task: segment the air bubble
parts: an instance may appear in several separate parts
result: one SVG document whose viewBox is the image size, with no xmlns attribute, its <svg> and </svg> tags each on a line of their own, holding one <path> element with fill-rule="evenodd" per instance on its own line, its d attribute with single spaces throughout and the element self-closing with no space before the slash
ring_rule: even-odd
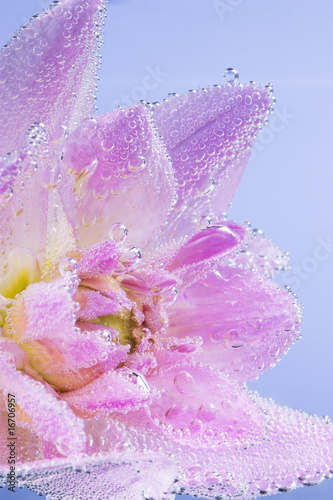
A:
<svg viewBox="0 0 333 500">
<path fill-rule="evenodd" d="M 194 392 L 195 388 L 195 383 L 193 378 L 189 373 L 185 372 L 181 372 L 175 377 L 174 382 L 174 384 L 177 390 L 182 394 L 191 394 Z"/>
<path fill-rule="evenodd" d="M 139 172 L 143 170 L 146 166 L 147 163 L 146 159 L 142 156 L 140 156 L 136 158 L 131 158 L 128 163 L 128 169 L 131 171 L 135 172 Z"/>
<path fill-rule="evenodd" d="M 127 237 L 128 233 L 128 228 L 124 225 L 120 223 L 116 223 L 112 225 L 110 229 L 109 234 L 110 239 L 111 239 L 121 244 L 123 244 L 125 241 Z"/>
<path fill-rule="evenodd" d="M 121 274 L 135 270 L 139 265 L 142 258 L 142 254 L 139 248 L 133 246 L 125 250 L 120 257 L 118 265 L 115 271 L 115 273 Z"/>
<path fill-rule="evenodd" d="M 61 275 L 61 276 L 65 277 L 69 274 L 76 274 L 78 269 L 78 262 L 74 259 L 70 257 L 65 257 L 60 261 L 59 266 L 59 271 Z"/>
<path fill-rule="evenodd" d="M 238 71 L 233 68 L 228 68 L 224 73 L 224 78 L 228 84 L 235 84 L 237 81 L 239 77 Z"/>
<path fill-rule="evenodd" d="M 106 139 L 104 139 L 101 144 L 101 146 L 104 152 L 108 152 L 111 151 L 114 147 L 114 145 L 113 141 Z"/>
<path fill-rule="evenodd" d="M 209 227 L 212 223 L 213 222 L 211 217 L 207 216 L 202 216 L 198 219 L 197 224 L 200 230 L 201 229 L 205 229 Z"/>
</svg>

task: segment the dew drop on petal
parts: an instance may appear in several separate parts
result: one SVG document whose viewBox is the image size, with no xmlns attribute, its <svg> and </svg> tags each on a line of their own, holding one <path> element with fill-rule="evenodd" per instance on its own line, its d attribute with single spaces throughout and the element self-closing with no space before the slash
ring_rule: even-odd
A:
<svg viewBox="0 0 333 500">
<path fill-rule="evenodd" d="M 110 239 L 111 239 L 121 244 L 123 244 L 125 241 L 127 237 L 128 233 L 128 228 L 124 225 L 120 223 L 116 223 L 112 225 L 110 229 L 109 234 Z"/>
<path fill-rule="evenodd" d="M 204 216 L 206 215 L 202 216 L 198 219 L 197 224 L 200 230 L 201 229 L 205 229 L 209 227 L 212 223 L 212 219 L 208 216 Z"/>
<path fill-rule="evenodd" d="M 66 456 L 70 455 L 72 448 L 70 438 L 67 437 L 69 436 L 62 436 L 58 438 L 55 444 L 56 444 L 56 447 L 60 454 Z"/>
<path fill-rule="evenodd" d="M 195 383 L 193 378 L 189 373 L 185 372 L 179 372 L 181 373 L 177 374 L 174 380 L 174 384 L 178 391 L 183 394 L 190 394 L 194 392 L 195 388 Z"/>
<path fill-rule="evenodd" d="M 111 335 L 109 331 L 107 330 L 102 330 L 99 334 L 102 339 L 107 342 L 110 342 L 111 340 Z"/>
<path fill-rule="evenodd" d="M 215 331 L 214 329 L 210 335 L 211 342 L 217 344 L 223 342 L 225 339 L 225 333 L 220 329 L 216 329 Z"/>
<path fill-rule="evenodd" d="M 112 150 L 114 147 L 114 142 L 108 139 L 104 139 L 101 144 L 101 146 L 104 152 L 108 152 Z"/>
<path fill-rule="evenodd" d="M 69 274 L 76 274 L 77 272 L 78 266 L 78 262 L 74 259 L 70 257 L 65 257 L 60 261 L 59 266 L 59 271 L 61 275 L 61 276 L 65 277 Z"/>
<path fill-rule="evenodd" d="M 139 172 L 143 170 L 146 166 L 147 163 L 145 158 L 141 156 L 138 157 L 130 159 L 128 163 L 128 169 L 131 171 L 135 172 Z"/>
<path fill-rule="evenodd" d="M 226 342 L 229 347 L 236 349 L 243 347 L 246 342 L 240 337 L 239 333 L 235 330 L 229 330 L 226 335 Z"/>
<path fill-rule="evenodd" d="M 140 249 L 136 247 L 133 246 L 126 249 L 121 256 L 119 260 L 119 263 L 121 268 L 120 272 L 128 272 L 132 271 L 138 267 L 142 258 L 142 254 Z M 119 271 L 117 267 L 116 272 Z"/>
</svg>

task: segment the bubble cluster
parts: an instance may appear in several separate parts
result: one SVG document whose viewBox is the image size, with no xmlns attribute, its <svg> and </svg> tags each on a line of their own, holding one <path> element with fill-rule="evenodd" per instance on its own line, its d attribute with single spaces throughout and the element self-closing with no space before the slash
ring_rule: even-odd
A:
<svg viewBox="0 0 333 500">
<path fill-rule="evenodd" d="M 95 75 L 98 64 L 98 51 L 100 42 L 96 43 L 100 36 L 104 13 L 104 1 L 96 1 L 90 2 L 82 2 L 78 5 L 69 5 L 66 10 L 61 4 L 57 4 L 31 19 L 30 23 L 20 29 L 2 50 L 0 56 L 0 92 L 1 98 L 0 121 L 1 148 L 6 144 L 6 150 L 1 149 L 0 154 L 5 154 L 24 145 L 24 134 L 34 121 L 41 121 L 46 125 L 48 136 L 54 140 L 63 136 L 63 125 L 67 126 L 69 131 L 86 116 L 92 114 L 95 88 Z M 87 50 L 81 51 L 83 45 Z"/>
</svg>

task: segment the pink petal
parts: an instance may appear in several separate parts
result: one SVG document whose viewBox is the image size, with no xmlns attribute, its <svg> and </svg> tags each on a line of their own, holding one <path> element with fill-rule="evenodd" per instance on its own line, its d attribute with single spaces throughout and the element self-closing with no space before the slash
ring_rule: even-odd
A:
<svg viewBox="0 0 333 500">
<path fill-rule="evenodd" d="M 0 164 L 4 174 L 0 177 L 0 212 L 2 221 L 0 245 L 2 257 L 1 265 L 6 266 L 9 252 L 21 247 L 34 251 L 45 276 L 50 269 L 68 252 L 75 249 L 76 241 L 74 232 L 76 211 L 73 190 L 73 182 L 64 170 L 63 166 L 50 151 L 50 145 L 47 141 L 44 128 L 37 126 L 31 129 L 27 144 L 22 150 L 13 152 L 7 156 Z"/>
<path fill-rule="evenodd" d="M 168 311 L 170 324 L 167 335 L 181 338 L 188 335 L 203 337 L 203 349 L 196 359 L 204 363 L 230 372 L 239 380 L 255 379 L 262 371 L 273 366 L 288 349 L 291 343 L 297 338 L 300 320 L 300 310 L 295 304 L 295 298 L 268 279 L 256 273 L 246 270 L 230 267 L 219 267 L 217 272 L 209 274 L 203 282 L 198 282 L 186 288 L 183 294 Z"/>
<path fill-rule="evenodd" d="M 219 225 L 215 225 L 207 228 L 198 233 L 187 241 L 184 246 L 180 248 L 178 252 L 169 267 L 170 271 L 180 267 L 191 265 L 201 261 L 213 259 L 229 253 L 232 250 L 241 242 L 245 235 L 245 231 L 243 227 L 235 223 L 226 223 Z"/>
<path fill-rule="evenodd" d="M 51 461 L 40 462 L 30 466 L 29 473 L 25 470 L 19 471 L 22 478 L 22 484 L 32 490 L 42 494 L 47 494 L 61 498 L 75 498 L 90 499 L 93 491 L 96 498 L 100 499 L 135 500 L 145 498 L 153 498 L 161 500 L 169 500 L 173 497 L 174 481 L 178 474 L 178 468 L 173 458 L 169 458 L 158 452 L 153 455 L 149 453 L 140 454 L 136 453 L 131 449 L 128 457 L 119 457 L 119 454 L 114 457 L 105 457 L 73 458 L 69 461 Z M 122 447 L 126 449 L 126 442 Z"/>
<path fill-rule="evenodd" d="M 113 370 L 108 372 L 97 378 L 82 388 L 63 394 L 62 397 L 73 409 L 77 414 L 81 415 L 85 418 L 98 415 L 108 415 L 114 412 L 126 413 L 131 409 L 138 409 L 143 403 L 148 401 L 151 397 L 149 388 L 142 376 L 126 368 L 122 370 Z"/>
<path fill-rule="evenodd" d="M 262 442 L 253 445 L 246 449 L 219 455 L 211 455 L 213 465 L 212 469 L 217 472 L 209 493 L 214 497 L 222 495 L 247 499 L 288 491 L 304 485 L 314 485 L 319 483 L 326 477 L 330 477 L 333 466 L 333 427 L 331 422 L 324 418 L 320 418 L 287 408 L 276 405 L 270 400 L 262 400 L 257 397 L 257 402 L 267 413 L 269 424 L 266 437 Z M 207 486 L 203 486 L 200 475 L 189 471 L 184 486 L 187 494 L 195 493 L 201 496 L 207 496 Z"/>
<path fill-rule="evenodd" d="M 272 98 L 266 89 L 249 85 L 228 85 L 211 87 L 170 98 L 153 108 L 153 119 L 164 140 L 168 153 L 172 160 L 178 187 L 179 198 L 176 206 L 175 221 L 172 231 L 180 235 L 189 230 L 188 223 L 201 216 L 213 213 L 219 217 L 226 212 L 242 175 L 261 124 L 267 116 Z M 178 215 L 184 210 L 183 217 Z"/>
<path fill-rule="evenodd" d="M 263 415 L 257 408 L 249 396 L 236 381 L 231 379 L 225 374 L 209 368 L 184 363 L 182 364 L 175 364 L 166 371 L 159 370 L 147 376 L 148 383 L 162 392 L 160 397 L 152 401 L 150 408 L 152 418 L 158 420 L 161 431 L 171 435 L 174 439 L 178 440 L 183 444 L 194 446 L 215 448 L 219 446 L 237 447 L 259 439 L 265 428 L 265 420 Z"/>
<path fill-rule="evenodd" d="M 80 289 L 76 297 L 76 298 L 80 303 L 81 307 L 77 314 L 77 318 L 82 321 L 86 321 L 93 320 L 100 316 L 113 315 L 122 313 L 122 308 L 118 301 L 109 298 L 97 291 L 81 288 Z"/>
<path fill-rule="evenodd" d="M 65 152 L 64 160 L 69 171 L 79 176 L 77 182 L 82 198 L 79 204 L 79 214 L 81 246 L 85 246 L 108 237 L 111 226 L 115 223 L 120 223 L 128 227 L 128 244 L 142 246 L 148 241 L 155 229 L 163 224 L 170 209 L 174 194 L 173 174 L 171 166 L 159 137 L 153 129 L 145 109 L 139 105 L 125 110 L 118 110 L 84 124 L 69 137 Z"/>
<path fill-rule="evenodd" d="M 105 241 L 84 249 L 83 254 L 80 260 L 79 265 L 78 272 L 81 279 L 90 278 L 97 276 L 112 276 L 114 269 L 115 269 L 121 254 L 121 249 L 119 244 L 112 240 Z"/>
<path fill-rule="evenodd" d="M 42 122 L 46 125 L 50 140 L 57 139 L 64 133 L 63 125 L 71 131 L 74 127 L 75 123 L 92 114 L 96 70 L 98 63 L 97 50 L 103 16 L 104 0 L 93 0 L 83 3 L 78 0 L 62 0 L 59 4 L 43 12 L 19 30 L 2 52 L 0 56 L 0 155 L 23 146 L 25 132 L 35 122 Z"/>
<path fill-rule="evenodd" d="M 227 256 L 222 262 L 227 265 L 234 265 L 259 272 L 268 277 L 272 277 L 279 271 L 288 268 L 288 254 L 280 250 L 268 239 L 264 235 L 262 231 L 255 229 L 245 241 L 247 243 L 247 247 L 236 256 Z"/>
<path fill-rule="evenodd" d="M 30 364 L 35 371 L 42 375 L 43 379 L 53 386 L 63 391 L 70 390 L 84 385 L 108 370 L 117 366 L 126 359 L 129 347 L 110 343 L 108 334 L 104 340 L 103 327 L 96 331 L 82 333 L 80 329 L 75 326 L 76 318 L 75 313 L 76 307 L 62 280 L 58 280 L 48 284 L 42 283 L 31 285 L 21 294 L 22 302 L 13 305 L 10 314 L 13 329 L 11 333 L 28 356 Z"/>
<path fill-rule="evenodd" d="M 45 389 L 44 385 L 40 382 L 36 381 L 29 376 L 17 370 L 10 355 L 3 350 L 0 354 L 0 387 L 4 394 L 14 394 L 18 407 L 18 412 L 19 425 L 29 429 L 35 433 L 44 441 L 49 441 L 56 444 L 58 451 L 61 455 L 67 456 L 71 454 L 79 453 L 85 451 L 85 437 L 83 433 L 83 422 L 75 416 L 71 410 Z M 24 414 L 19 414 L 21 410 Z"/>
</svg>

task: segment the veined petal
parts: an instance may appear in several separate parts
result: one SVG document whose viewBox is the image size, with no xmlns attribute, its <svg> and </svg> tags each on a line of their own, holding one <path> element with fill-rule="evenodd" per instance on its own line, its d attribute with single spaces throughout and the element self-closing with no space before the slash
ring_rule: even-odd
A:
<svg viewBox="0 0 333 500">
<path fill-rule="evenodd" d="M 141 247 L 145 245 L 156 229 L 164 223 L 171 206 L 175 192 L 172 169 L 160 139 L 154 130 L 146 111 L 142 106 L 138 105 L 126 110 L 116 110 L 111 113 L 83 123 L 68 139 L 65 151 L 64 160 L 68 171 L 77 176 L 76 185 L 81 198 L 78 203 L 80 230 L 80 245 L 85 246 L 107 238 L 111 227 L 114 223 L 121 223 L 129 229 L 127 243 Z"/>
<path fill-rule="evenodd" d="M 292 342 L 297 338 L 300 321 L 300 310 L 295 304 L 295 299 L 291 294 L 260 274 L 234 267 L 219 267 L 217 271 L 209 274 L 203 282 L 198 282 L 186 288 L 183 294 L 168 311 L 170 321 L 168 331 L 168 335 L 180 338 L 188 335 L 201 336 L 203 340 L 203 349 L 197 358 L 200 362 L 228 371 L 240 381 L 255 379 L 264 370 L 273 366 L 288 349 Z"/>
<path fill-rule="evenodd" d="M 104 7 L 104 0 L 92 0 L 84 3 L 78 0 L 61 0 L 61 2 L 36 16 L 25 26 L 21 28 L 2 51 L 0 55 L 0 155 L 22 147 L 26 130 L 35 122 L 43 122 L 46 126 L 50 140 L 56 140 L 63 135 L 65 127 L 72 131 L 75 125 L 93 113 L 93 98 L 95 83 L 95 75 L 98 63 L 98 51 Z"/>
<path fill-rule="evenodd" d="M 242 175 L 261 124 L 268 115 L 268 110 L 272 103 L 270 94 L 266 89 L 249 85 L 227 85 L 211 87 L 169 98 L 153 108 L 153 119 L 164 140 L 168 153 L 171 157 L 178 188 L 178 201 L 169 224 L 173 222 L 165 234 L 170 236 L 188 234 L 190 224 L 201 216 L 213 214 L 219 218 L 226 212 Z"/>
</svg>

